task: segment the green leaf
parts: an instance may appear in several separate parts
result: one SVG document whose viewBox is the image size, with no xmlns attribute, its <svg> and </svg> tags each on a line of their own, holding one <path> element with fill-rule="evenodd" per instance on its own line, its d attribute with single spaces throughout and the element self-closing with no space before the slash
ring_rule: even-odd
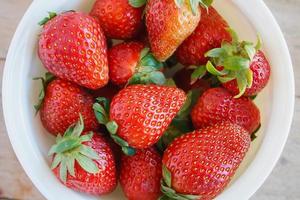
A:
<svg viewBox="0 0 300 200">
<path fill-rule="evenodd" d="M 106 127 L 110 134 L 116 134 L 118 129 L 118 124 L 114 121 L 109 121 L 106 125 Z"/>
<path fill-rule="evenodd" d="M 75 158 L 78 163 L 86 172 L 94 174 L 99 172 L 99 169 L 93 160 L 81 154 L 76 154 L 76 157 Z"/>
<path fill-rule="evenodd" d="M 252 95 L 254 96 L 250 96 L 251 101 L 252 100 L 255 100 L 257 96 L 258 95 Z"/>
<path fill-rule="evenodd" d="M 76 138 L 64 138 L 62 141 L 57 144 L 53 145 L 50 150 L 48 154 L 51 155 L 55 153 L 61 153 L 71 150 L 80 146 L 81 145 L 80 141 Z"/>
<path fill-rule="evenodd" d="M 85 145 L 81 145 L 78 150 L 79 150 L 79 152 L 83 155 L 84 155 L 92 159 L 97 160 L 101 158 L 99 156 L 94 149 L 90 147 Z"/>
<path fill-rule="evenodd" d="M 230 34 L 232 38 L 232 43 L 234 44 L 239 42 L 239 38 L 237 34 L 233 29 L 229 28 L 227 28 L 227 30 Z"/>
<path fill-rule="evenodd" d="M 255 47 L 256 51 L 260 50 L 262 46 L 262 41 L 260 35 L 257 35 L 257 43 Z"/>
<path fill-rule="evenodd" d="M 229 71 L 225 70 L 220 71 L 214 67 L 214 66 L 209 60 L 206 65 L 206 70 L 213 75 L 218 76 L 223 76 L 227 74 L 228 72 Z"/>
<path fill-rule="evenodd" d="M 239 98 L 245 93 L 247 86 L 247 81 L 245 76 L 241 74 L 237 75 L 237 83 L 239 91 L 239 94 L 233 97 L 235 98 Z"/>
<path fill-rule="evenodd" d="M 41 80 L 42 84 L 42 88 L 39 94 L 38 98 L 38 102 L 34 106 L 36 113 L 37 115 L 37 113 L 40 109 L 42 105 L 45 95 L 45 92 L 48 85 L 51 81 L 55 79 L 54 75 L 48 72 L 45 73 L 45 78 L 43 77 L 36 77 L 32 79 L 35 80 Z"/>
<path fill-rule="evenodd" d="M 123 147 L 127 147 L 130 145 L 126 142 L 128 141 L 123 140 L 123 139 L 116 135 L 111 134 L 111 138 L 120 146 Z"/>
<path fill-rule="evenodd" d="M 81 143 L 89 141 L 91 141 L 92 138 L 94 133 L 92 132 L 88 132 L 90 133 L 80 136 L 80 138 L 79 139 Z"/>
<path fill-rule="evenodd" d="M 173 87 L 177 87 L 175 81 L 171 78 L 168 79 L 167 78 L 164 85 L 167 86 Z"/>
<path fill-rule="evenodd" d="M 181 8 L 184 2 L 184 0 L 175 0 L 175 3 L 177 7 Z"/>
<path fill-rule="evenodd" d="M 138 66 L 142 66 L 141 67 L 145 66 L 149 66 L 153 67 L 158 70 L 161 70 L 163 68 L 163 64 L 157 60 L 156 59 L 151 53 L 149 53 L 143 57 L 138 64 Z M 141 69 L 143 69 L 142 67 Z"/>
<path fill-rule="evenodd" d="M 75 164 L 75 158 L 71 156 L 68 156 L 66 162 L 67 170 L 71 176 L 75 177 L 75 172 L 74 168 Z"/>
<path fill-rule="evenodd" d="M 162 173 L 164 181 L 168 187 L 171 187 L 172 182 L 171 177 L 171 173 L 164 164 L 162 167 Z"/>
<path fill-rule="evenodd" d="M 108 114 L 105 110 L 103 106 L 98 103 L 94 103 L 93 106 L 94 113 L 97 120 L 99 124 L 103 124 L 104 125 L 109 121 Z"/>
<path fill-rule="evenodd" d="M 199 66 L 199 67 L 195 69 L 191 75 L 191 84 L 193 84 L 199 79 L 203 78 L 205 76 L 206 72 L 206 66 Z"/>
<path fill-rule="evenodd" d="M 129 156 L 131 156 L 135 155 L 136 151 L 134 148 L 130 147 L 123 146 L 122 149 L 123 153 Z"/>
<path fill-rule="evenodd" d="M 250 66 L 250 60 L 239 56 L 229 56 L 231 57 L 226 57 L 223 62 L 223 65 L 226 70 L 240 71 L 241 70 L 248 69 Z"/>
<path fill-rule="evenodd" d="M 246 70 L 245 74 L 247 82 L 247 88 L 251 88 L 252 87 L 253 79 L 253 72 L 250 68 Z"/>
<path fill-rule="evenodd" d="M 251 62 L 252 59 L 253 60 L 254 57 L 256 53 L 256 51 L 255 47 L 251 44 L 248 44 L 244 46 L 245 51 L 246 51 L 248 56 Z"/>
<path fill-rule="evenodd" d="M 83 118 L 81 114 L 79 114 L 79 120 L 74 127 L 73 131 L 72 132 L 72 136 L 79 137 L 84 129 L 84 125 Z"/>
<path fill-rule="evenodd" d="M 56 143 L 60 142 L 62 139 L 62 137 L 60 133 L 59 133 L 56 138 Z"/>
<path fill-rule="evenodd" d="M 61 154 L 56 154 L 54 157 L 54 158 L 51 164 L 51 169 L 55 169 L 61 162 L 63 158 L 63 155 Z"/>
<path fill-rule="evenodd" d="M 201 6 L 205 7 L 203 8 L 208 8 L 210 5 L 211 7 L 211 5 L 213 2 L 213 0 L 199 0 Z"/>
<path fill-rule="evenodd" d="M 140 60 L 141 60 L 150 52 L 150 48 L 147 47 L 143 49 L 142 50 L 140 54 Z M 145 0 L 143 0 L 143 1 L 144 1 Z"/>
<path fill-rule="evenodd" d="M 103 107 L 106 113 L 109 113 L 110 107 L 110 100 L 108 98 L 102 97 L 98 97 L 97 99 L 96 97 L 96 101 L 100 104 L 104 106 Z"/>
<path fill-rule="evenodd" d="M 163 73 L 159 71 L 154 71 L 149 74 L 149 78 L 151 82 L 157 85 L 164 85 L 166 81 L 166 79 Z"/>
<path fill-rule="evenodd" d="M 130 85 L 138 84 L 141 83 L 141 74 L 139 73 L 134 74 L 130 79 L 129 79 L 127 84 Z"/>
<path fill-rule="evenodd" d="M 199 10 L 199 1 L 197 0 L 189 0 L 190 7 L 192 11 L 193 15 L 197 15 L 199 12 L 198 8 Z"/>
<path fill-rule="evenodd" d="M 49 16 L 44 18 L 44 19 L 41 20 L 38 24 L 41 26 L 45 25 L 46 23 L 58 15 L 54 12 L 48 12 L 48 14 Z"/>
<path fill-rule="evenodd" d="M 205 57 L 216 58 L 223 57 L 227 56 L 227 52 L 226 51 L 224 48 L 217 48 L 213 49 L 205 53 Z"/>
<path fill-rule="evenodd" d="M 235 79 L 236 79 L 236 77 L 226 76 L 219 76 L 217 77 L 220 82 L 222 83 L 226 83 Z"/>
<path fill-rule="evenodd" d="M 129 4 L 133 7 L 135 8 L 139 8 L 143 6 L 147 3 L 147 0 L 129 0 Z"/>
<path fill-rule="evenodd" d="M 60 178 L 63 183 L 66 183 L 67 175 L 67 170 L 66 161 L 67 160 L 63 159 L 60 165 L 59 174 L 60 174 Z"/>
</svg>

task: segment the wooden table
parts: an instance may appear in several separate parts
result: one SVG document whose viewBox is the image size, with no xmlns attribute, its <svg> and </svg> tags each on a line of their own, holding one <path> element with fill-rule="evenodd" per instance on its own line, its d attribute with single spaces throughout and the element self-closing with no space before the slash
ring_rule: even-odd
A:
<svg viewBox="0 0 300 200">
<path fill-rule="evenodd" d="M 296 90 L 296 101 L 294 121 L 288 141 L 283 153 L 275 169 L 265 183 L 252 198 L 260 200 L 293 200 L 300 199 L 300 158 L 299 154 L 300 150 L 300 91 Z M 9 142 L 6 132 L 5 126 L 2 115 L 0 115 L 0 199 L 21 199 L 36 200 L 44 198 L 33 185 L 25 173 L 17 160 Z M 300 24 L 300 0 L 265 0 L 277 19 L 283 31 L 288 42 L 293 59 L 296 83 L 296 88 L 300 85 Z M 0 0 L 0 72 L 1 78 L 9 44 L 18 22 L 29 5 L 32 0 Z M 2 106 L 1 111 L 2 114 Z"/>
</svg>

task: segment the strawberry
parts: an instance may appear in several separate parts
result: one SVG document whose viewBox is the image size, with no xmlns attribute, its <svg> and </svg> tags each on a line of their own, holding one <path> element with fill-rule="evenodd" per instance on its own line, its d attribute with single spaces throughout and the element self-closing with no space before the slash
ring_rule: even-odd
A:
<svg viewBox="0 0 300 200">
<path fill-rule="evenodd" d="M 126 85 L 128 83 L 152 83 L 161 85 L 165 83 L 165 78 L 162 72 L 158 71 L 162 69 L 163 65 L 154 58 L 150 52 L 149 54 L 149 48 L 144 48 L 143 44 L 139 42 L 125 42 L 114 46 L 108 51 L 109 71 L 110 77 L 112 82 L 117 85 L 122 86 Z"/>
<path fill-rule="evenodd" d="M 198 200 L 203 199 L 212 199 L 222 192 L 228 184 L 242 161 L 249 148 L 251 140 L 247 131 L 240 126 L 227 122 L 222 122 L 184 135 L 176 139 L 165 151 L 163 157 L 163 174 L 162 191 L 167 198 L 174 199 L 193 199 Z"/>
<path fill-rule="evenodd" d="M 245 41 L 239 42 L 237 34 L 233 30 L 229 30 L 232 36 L 233 40 L 231 43 L 227 42 L 223 42 L 221 48 L 217 48 L 213 49 L 206 53 L 206 56 L 211 58 L 211 62 L 209 61 L 206 66 L 207 71 L 208 71 L 212 74 L 217 76 L 219 80 L 223 83 L 223 86 L 233 93 L 237 99 L 238 98 L 243 95 L 246 96 L 254 96 L 258 94 L 267 84 L 270 76 L 270 65 L 268 61 L 263 52 L 259 50 L 261 46 L 261 42 L 259 38 L 256 45 L 250 42 Z"/>
<path fill-rule="evenodd" d="M 117 39 L 130 39 L 138 34 L 142 26 L 142 19 L 143 7 L 137 8 L 129 4 L 128 0 L 96 0 L 90 13 L 90 14 L 98 19 L 103 29 L 106 36 L 110 38 Z"/>
<path fill-rule="evenodd" d="M 185 65 L 200 65 L 205 64 L 209 60 L 205 56 L 206 52 L 214 48 L 220 47 L 223 41 L 231 41 L 231 36 L 227 30 L 229 27 L 227 23 L 217 11 L 213 7 L 209 7 L 207 11 L 203 7 L 201 14 L 201 20 L 195 30 L 178 48 L 176 52 L 176 56 L 179 62 Z"/>
<path fill-rule="evenodd" d="M 157 151 L 152 147 L 151 148 L 138 150 L 134 156 L 127 156 L 123 155 L 121 163 L 121 168 L 120 183 L 125 195 L 127 199 L 132 200 L 157 200 L 161 193 L 160 188 L 160 183 L 162 176 L 162 168 L 161 157 Z"/>
<path fill-rule="evenodd" d="M 109 193 L 113 191 L 117 184 L 115 163 L 112 150 L 110 149 L 109 145 L 104 138 L 96 133 L 90 132 L 83 132 L 84 126 L 82 117 L 80 114 L 80 119 L 76 124 L 69 127 L 66 131 L 63 136 L 59 134 L 56 139 L 56 144 L 52 146 L 49 152 L 49 155 L 53 155 L 53 160 L 51 168 L 58 179 L 66 186 L 74 190 L 94 195 L 100 195 Z"/>
<path fill-rule="evenodd" d="M 200 12 L 199 4 L 205 7 L 209 6 L 213 1 L 208 1 L 176 0 L 149 0 L 145 9 L 146 11 L 146 24 L 149 40 L 150 45 L 154 56 L 160 61 L 164 61 L 168 59 L 175 51 L 180 44 L 194 31 L 197 26 L 201 16 Z"/>
<path fill-rule="evenodd" d="M 194 125 L 196 129 L 208 126 L 216 123 L 220 121 L 230 121 L 241 126 L 247 130 L 251 134 L 259 127 L 260 123 L 260 114 L 259 110 L 250 98 L 245 97 L 237 98 L 239 99 L 234 98 L 232 94 L 225 89 L 220 87 L 218 88 L 213 88 L 206 91 L 198 100 L 191 113 L 191 117 Z"/>
<path fill-rule="evenodd" d="M 50 13 L 50 17 L 43 20 L 39 23 L 44 26 L 39 39 L 38 49 L 38 53 L 41 60 L 46 69 L 59 78 L 68 80 L 91 89 L 97 89 L 106 85 L 108 81 L 108 73 L 107 54 L 106 39 L 100 26 L 94 18 L 83 13 L 70 11 L 61 14 L 57 16 L 55 13 Z"/>
<path fill-rule="evenodd" d="M 51 134 L 56 135 L 59 133 L 63 133 L 69 126 L 77 121 L 79 113 L 81 113 L 84 119 L 86 131 L 95 130 L 99 127 L 93 111 L 93 104 L 94 100 L 92 96 L 86 92 L 83 88 L 68 81 L 59 79 L 56 79 L 47 84 L 48 80 L 43 80 L 44 84 L 43 89 L 40 94 L 40 99 L 39 104 L 35 106 L 37 110 L 40 110 L 40 117 L 43 125 Z"/>
<path fill-rule="evenodd" d="M 134 150 L 131 147 L 140 149 L 149 147 L 156 143 L 162 135 L 185 102 L 186 96 L 183 91 L 174 87 L 151 85 L 131 85 L 120 91 L 113 99 L 110 105 L 104 98 L 98 98 L 99 103 L 94 104 L 94 110 L 99 123 L 105 124 L 115 142 L 121 145 L 123 151 L 127 154 L 134 154 Z"/>
<path fill-rule="evenodd" d="M 250 64 L 250 71 L 251 69 L 253 75 L 252 80 L 253 78 L 252 83 L 250 87 L 247 87 L 243 95 L 246 96 L 254 96 L 258 94 L 267 84 L 269 80 L 271 71 L 271 68 L 269 63 L 267 59 L 262 51 L 257 51 Z M 240 91 L 238 86 L 237 79 L 222 83 L 224 84 L 222 85 L 233 94 L 238 95 Z"/>
</svg>

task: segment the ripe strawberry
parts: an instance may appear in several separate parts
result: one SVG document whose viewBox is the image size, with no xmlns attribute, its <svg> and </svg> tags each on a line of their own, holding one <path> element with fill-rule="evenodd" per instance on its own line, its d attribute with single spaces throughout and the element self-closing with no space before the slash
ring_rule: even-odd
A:
<svg viewBox="0 0 300 200">
<path fill-rule="evenodd" d="M 40 108 L 40 117 L 43 125 L 51 134 L 56 135 L 59 133 L 64 133 L 67 128 L 78 120 L 79 113 L 81 113 L 84 119 L 86 131 L 95 130 L 99 127 L 93 111 L 93 104 L 94 100 L 92 96 L 89 94 L 82 88 L 68 81 L 59 79 L 55 79 L 48 84 L 43 86 L 45 90 L 41 92 L 40 101 L 36 108 L 38 111 Z"/>
<path fill-rule="evenodd" d="M 227 122 L 222 122 L 184 135 L 176 139 L 165 151 L 163 157 L 163 173 L 164 181 L 162 185 L 162 190 L 165 195 L 171 199 L 179 199 L 177 197 L 181 197 L 180 199 L 212 199 L 224 190 L 235 173 L 249 148 L 251 140 L 248 132 L 241 127 Z"/>
<path fill-rule="evenodd" d="M 109 50 L 108 54 L 109 68 L 111 81 L 115 84 L 119 86 L 123 86 L 129 83 L 153 83 L 161 85 L 165 83 L 165 78 L 162 72 L 158 71 L 164 66 L 153 57 L 148 48 L 144 48 L 143 44 L 139 42 L 125 42 L 114 46 Z"/>
<path fill-rule="evenodd" d="M 178 0 L 149 0 L 146 7 L 146 24 L 150 45 L 154 56 L 160 61 L 165 61 L 174 53 L 177 48 L 196 28 L 201 16 L 200 12 L 199 3 L 195 1 L 193 2 L 188 0 L 184 1 Z M 201 5 L 205 7 L 209 6 L 211 2 L 207 1 L 199 1 Z"/>
<path fill-rule="evenodd" d="M 74 190 L 94 195 L 100 195 L 109 193 L 113 191 L 117 184 L 115 163 L 112 150 L 110 149 L 109 145 L 104 138 L 96 133 L 90 132 L 83 132 L 84 126 L 82 117 L 80 115 L 80 119 L 77 124 L 72 126 L 65 132 L 63 136 L 58 135 L 56 139 L 56 144 L 52 146 L 49 152 L 49 155 L 54 155 L 51 167 L 54 173 L 61 182 L 68 187 Z"/>
<path fill-rule="evenodd" d="M 261 46 L 261 42 L 259 38 L 256 47 L 253 43 L 244 41 L 239 42 L 236 34 L 233 30 L 229 30 L 233 39 L 232 43 L 224 42 L 220 48 L 213 49 L 206 53 L 206 56 L 212 58 L 210 63 L 209 61 L 206 66 L 208 71 L 212 74 L 217 76 L 219 80 L 223 83 L 223 86 L 232 92 L 235 96 L 237 98 L 243 95 L 246 96 L 252 96 L 256 95 L 267 85 L 270 75 L 270 65 L 268 61 L 263 52 L 259 50 Z"/>
<path fill-rule="evenodd" d="M 119 144 L 123 147 L 123 151 L 128 154 L 134 154 L 134 150 L 129 147 L 129 146 L 140 149 L 149 147 L 156 143 L 170 124 L 172 120 L 183 105 L 186 99 L 185 93 L 181 90 L 174 87 L 151 85 L 131 85 L 120 91 L 113 99 L 110 105 L 110 111 L 109 108 L 109 103 L 102 98 L 98 98 L 99 103 L 94 104 L 94 110 L 99 123 L 105 124 L 111 134 L 111 137 Z"/>
<path fill-rule="evenodd" d="M 94 5 L 90 14 L 98 19 L 107 37 L 115 39 L 130 39 L 137 35 L 140 30 L 142 26 L 142 19 L 143 7 L 139 8 L 134 7 L 129 4 L 128 0 L 96 0 Z"/>
<path fill-rule="evenodd" d="M 252 85 L 246 89 L 243 95 L 246 96 L 254 96 L 256 95 L 266 86 L 268 82 L 270 77 L 271 69 L 270 65 L 267 59 L 262 51 L 258 51 L 253 58 L 250 64 L 250 69 L 252 72 L 253 76 Z M 222 83 L 224 87 L 232 93 L 232 94 L 237 95 L 239 94 L 239 89 L 238 85 L 237 80 L 232 80 L 230 81 Z"/>
<path fill-rule="evenodd" d="M 40 24 L 45 26 L 44 27 L 39 39 L 38 53 L 40 58 L 46 69 L 58 77 L 64 79 L 74 82 L 82 86 L 92 89 L 96 89 L 105 86 L 108 81 L 108 73 L 107 54 L 106 39 L 99 24 L 98 24 L 96 20 L 88 15 L 82 13 L 69 11 L 58 15 L 51 13 L 49 18 L 44 19 Z"/>
<path fill-rule="evenodd" d="M 127 199 L 132 200 L 157 200 L 161 193 L 160 188 L 160 183 L 162 176 L 162 170 L 161 157 L 157 151 L 152 147 L 151 148 L 138 150 L 134 156 L 127 156 L 123 155 L 121 163 L 121 168 L 120 183 L 125 195 Z"/>
<path fill-rule="evenodd" d="M 179 62 L 185 65 L 200 65 L 204 64 L 209 60 L 205 56 L 206 52 L 214 48 L 220 47 L 223 41 L 231 41 L 231 37 L 227 29 L 229 27 L 227 23 L 217 11 L 213 7 L 209 7 L 208 11 L 205 10 L 205 8 L 202 8 L 201 19 L 197 27 L 193 33 L 179 46 L 176 52 L 176 56 Z"/>
<path fill-rule="evenodd" d="M 197 129 L 205 127 L 216 123 L 222 121 L 229 121 L 233 123 L 237 124 L 245 128 L 250 134 L 254 132 L 260 125 L 260 114 L 259 110 L 256 106 L 251 100 L 251 99 L 246 97 L 242 97 L 238 99 L 234 98 L 233 95 L 223 88 L 213 88 L 206 91 L 198 100 L 191 113 L 191 117 L 194 125 Z"/>
</svg>

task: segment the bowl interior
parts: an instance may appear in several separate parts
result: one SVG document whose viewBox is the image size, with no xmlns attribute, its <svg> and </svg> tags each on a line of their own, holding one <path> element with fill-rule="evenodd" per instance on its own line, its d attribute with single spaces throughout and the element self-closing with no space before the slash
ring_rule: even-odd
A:
<svg viewBox="0 0 300 200">
<path fill-rule="evenodd" d="M 74 0 L 71 1 L 63 0 L 61 1 L 34 1 L 18 29 L 13 42 L 6 65 L 3 90 L 5 90 L 4 95 L 4 110 L 7 127 L 12 143 L 18 157 L 24 168 L 40 191 L 49 199 L 94 199 L 94 197 L 75 192 L 61 185 L 56 179 L 49 168 L 50 159 L 47 155 L 49 148 L 54 142 L 54 137 L 47 133 L 42 126 L 40 121 L 39 116 L 35 116 L 35 112 L 33 106 L 36 101 L 41 84 L 36 81 L 32 81 L 32 78 L 43 75 L 45 71 L 37 55 L 37 44 L 38 36 L 41 29 L 36 23 L 46 15 L 48 10 L 59 12 L 70 10 L 79 10 L 88 12 L 94 1 Z M 278 87 L 276 83 L 279 79 L 291 79 L 285 87 L 289 87 L 293 89 L 293 77 L 289 74 L 284 77 L 278 76 L 283 72 L 280 68 L 283 61 L 279 64 L 276 56 L 277 55 L 273 50 L 272 41 L 268 39 L 268 33 L 261 28 L 254 27 L 252 18 L 246 17 L 245 12 L 237 5 L 246 4 L 245 2 L 235 3 L 228 1 L 216 0 L 214 4 L 216 8 L 239 34 L 241 39 L 248 40 L 255 42 L 257 33 L 262 36 L 264 43 L 263 49 L 268 57 L 272 66 L 272 75 L 269 84 L 255 100 L 256 105 L 258 106 L 261 112 L 262 127 L 257 134 L 258 138 L 251 144 L 251 148 L 234 178 L 229 187 L 233 191 L 239 191 L 236 182 L 243 183 L 247 183 L 246 179 L 242 177 L 256 157 L 267 137 L 272 137 L 274 129 L 271 130 L 271 124 L 283 122 L 284 127 L 289 127 L 291 112 L 291 107 L 280 106 L 279 103 L 293 104 L 292 100 L 284 99 L 279 102 L 275 101 L 276 97 L 285 90 L 286 94 L 287 98 L 293 96 L 293 90 L 286 90 Z M 103 199 L 125 199 L 119 187 L 113 194 L 100 198 Z M 286 120 L 280 121 L 271 117 L 273 115 L 279 115 L 284 112 L 288 115 Z M 286 136 L 276 139 L 281 149 L 287 137 Z M 273 165 L 280 153 L 280 152 L 269 155 L 276 158 L 269 162 Z M 227 191 L 218 198 L 228 198 L 231 194 Z M 10 120 L 18 114 L 18 121 Z M 14 96 L 10 94 L 9 91 L 16 91 Z M 288 56 L 286 63 L 290 65 Z M 265 178 L 270 171 L 264 173 Z M 255 191 L 251 191 L 248 196 Z M 258 165 L 254 168 L 258 169 Z"/>
</svg>

